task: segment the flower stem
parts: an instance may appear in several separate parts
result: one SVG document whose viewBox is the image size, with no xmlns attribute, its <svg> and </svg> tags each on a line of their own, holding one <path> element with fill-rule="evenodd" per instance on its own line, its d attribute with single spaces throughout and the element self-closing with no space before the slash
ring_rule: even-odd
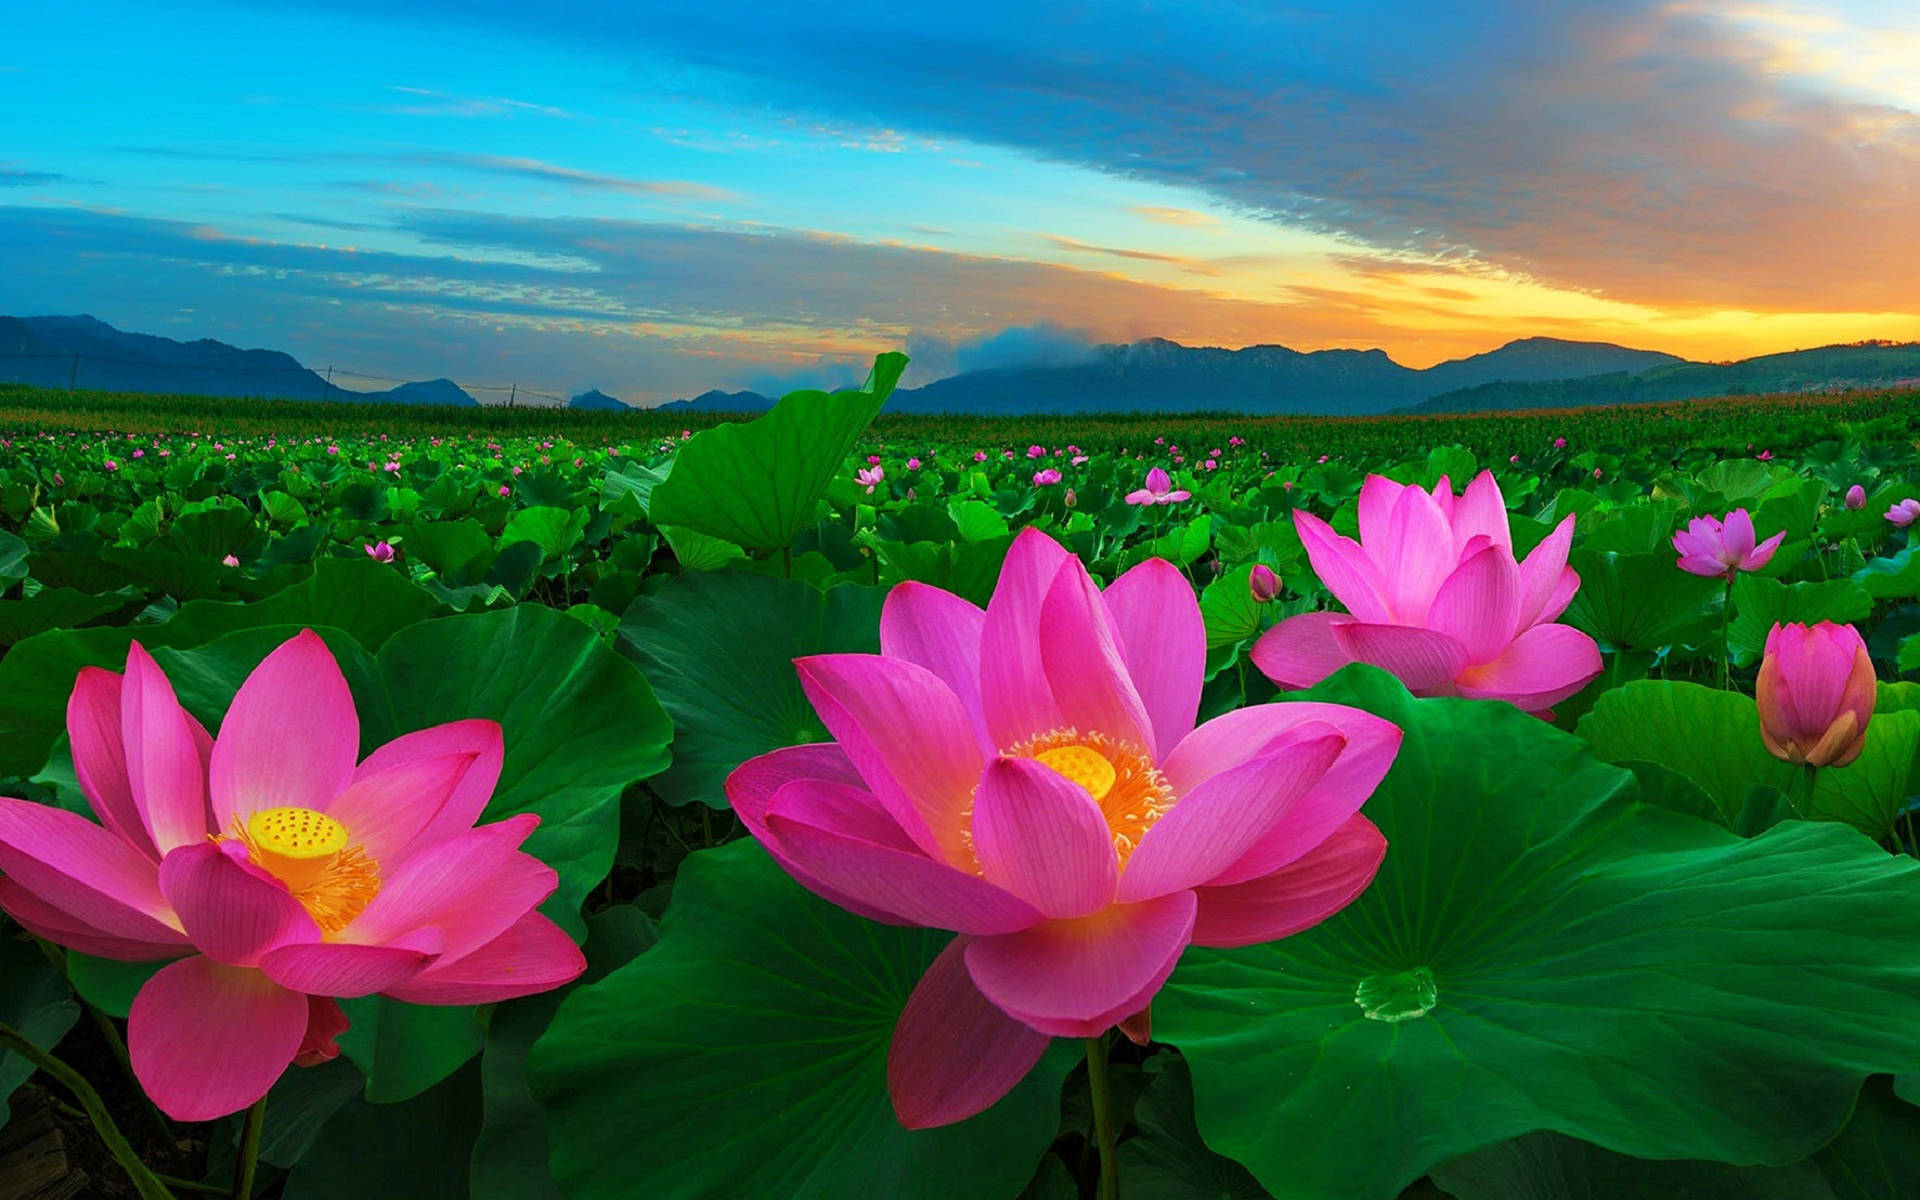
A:
<svg viewBox="0 0 1920 1200">
<path fill-rule="evenodd" d="M 142 1200 L 173 1200 L 172 1193 L 144 1163 L 117 1127 L 100 1096 L 80 1074 L 67 1064 L 42 1050 L 10 1026 L 0 1023 L 0 1047 L 20 1055 L 49 1077 L 63 1086 L 78 1100 L 104 1145 L 126 1173 Z"/>
<path fill-rule="evenodd" d="M 1802 770 L 1796 773 L 1787 791 L 1788 804 L 1797 818 L 1812 820 L 1813 805 L 1817 768 L 1811 763 L 1802 764 Z"/>
<path fill-rule="evenodd" d="M 246 1111 L 232 1194 L 233 1200 L 251 1200 L 258 1159 L 259 1149 L 267 1100 L 264 1096 Z"/>
<path fill-rule="evenodd" d="M 1119 1187 L 1108 1063 L 1104 1037 L 1092 1037 L 1085 1040 L 1091 1103 L 1099 1152 L 1100 1169 L 1099 1200 L 1119 1200 Z"/>
<path fill-rule="evenodd" d="M 1731 592 L 1734 579 L 1730 576 L 1726 583 L 1723 601 L 1723 637 L 1722 688 L 1731 689 L 1731 625 L 1733 613 L 1731 602 Z"/>
</svg>

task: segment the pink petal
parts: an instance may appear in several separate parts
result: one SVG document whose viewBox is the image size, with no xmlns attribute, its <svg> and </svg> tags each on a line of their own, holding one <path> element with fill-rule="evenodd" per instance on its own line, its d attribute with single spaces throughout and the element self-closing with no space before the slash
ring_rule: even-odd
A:
<svg viewBox="0 0 1920 1200">
<path fill-rule="evenodd" d="M 341 934 L 343 940 L 365 945 L 387 944 L 423 928 L 435 928 L 444 936 L 443 957 L 453 961 L 493 938 L 547 898 L 557 887 L 557 874 L 545 864 L 518 849 L 540 822 L 534 814 L 521 814 L 424 847 L 389 871 L 378 894 Z"/>
<path fill-rule="evenodd" d="M 1249 945 L 1280 939 L 1315 925 L 1356 899 L 1371 883 L 1386 852 L 1387 841 L 1365 817 L 1351 816 L 1333 835 L 1281 870 L 1234 885 L 1197 888 L 1198 906 L 1192 938 L 1194 944 L 1225 948 Z"/>
<path fill-rule="evenodd" d="M 1195 594 L 1186 577 L 1170 563 L 1156 558 L 1144 561 L 1120 576 L 1102 595 L 1124 654 L 1125 666 L 1152 726 L 1154 757 L 1161 758 L 1192 730 L 1197 716 L 1205 675 L 1206 631 Z"/>
<path fill-rule="evenodd" d="M 175 847 L 203 842 L 209 833 L 206 797 L 206 771 L 189 718 L 177 701 L 172 684 L 138 641 L 129 645 L 127 669 L 122 686 L 121 736 L 131 797 L 155 848 L 163 857 Z"/>
<path fill-rule="evenodd" d="M 1741 560 L 1742 569 L 1757 570 L 1767 565 L 1784 539 L 1784 530 L 1763 541 Z"/>
<path fill-rule="evenodd" d="M 176 918 L 159 887 L 157 866 L 140 851 L 109 831 L 71 812 L 0 796 L 0 871 L 47 905 L 70 916 L 74 922 L 113 938 L 153 944 L 177 944 L 182 939 Z"/>
<path fill-rule="evenodd" d="M 1120 879 L 1119 899 L 1124 902 L 1141 901 L 1207 883 L 1229 868 L 1270 830 L 1291 825 L 1292 812 L 1345 750 L 1345 739 L 1330 729 L 1323 736 L 1310 726 L 1300 730 L 1303 740 L 1210 777 L 1186 795 L 1145 833 Z"/>
<path fill-rule="evenodd" d="M 1491 545 L 1466 557 L 1441 586 L 1428 614 L 1428 627 L 1459 642 L 1465 648 L 1467 663 L 1485 662 L 1500 655 L 1516 634 L 1522 600 L 1523 580 L 1509 550 Z"/>
<path fill-rule="evenodd" d="M 1717 557 L 1702 555 L 1688 555 L 1677 560 L 1676 565 L 1679 569 L 1693 575 L 1707 578 L 1726 577 L 1731 569 Z"/>
<path fill-rule="evenodd" d="M 909 581 L 896 585 L 886 596 L 880 624 L 880 645 L 883 656 L 905 659 L 930 671 L 946 683 L 969 716 L 983 756 L 995 753 L 981 705 L 980 658 L 985 612 L 957 595 L 919 582 Z"/>
<path fill-rule="evenodd" d="M 1594 639 L 1570 626 L 1546 623 L 1523 632 L 1502 656 L 1486 664 L 1470 668 L 1460 675 L 1458 694 L 1471 698 L 1506 700 L 1529 712 L 1540 711 L 1573 695 L 1599 674 L 1603 666 Z"/>
<path fill-rule="evenodd" d="M 225 833 L 261 809 L 289 806 L 321 810 L 352 779 L 358 754 L 359 726 L 354 703 L 338 666 L 320 637 L 308 629 L 274 650 L 243 682 L 223 722 L 212 752 L 210 771 L 213 812 L 217 827 Z"/>
<path fill-rule="evenodd" d="M 525 915 L 495 939 L 455 962 L 442 962 L 413 979 L 389 988 L 385 994 L 408 1003 L 458 1005 L 493 1003 L 548 991 L 572 981 L 585 971 L 586 962 L 580 950 L 556 924 L 537 912 Z"/>
<path fill-rule="evenodd" d="M 1389 536 L 1382 543 L 1368 543 L 1365 548 L 1384 583 L 1383 595 L 1390 621 L 1424 623 L 1433 595 L 1458 563 L 1454 535 L 1446 516 L 1430 494 L 1411 486 L 1400 493 L 1389 522 Z"/>
<path fill-rule="evenodd" d="M 1312 686 L 1355 660 L 1333 639 L 1336 626 L 1352 623 L 1355 618 L 1343 613 L 1317 612 L 1296 615 L 1283 620 L 1261 636 L 1250 653 L 1253 664 L 1282 689 L 1302 689 Z"/>
<path fill-rule="evenodd" d="M 399 760 L 383 768 L 360 772 L 348 788 L 330 800 L 323 811 L 347 827 L 351 841 L 382 866 L 402 860 L 404 852 L 439 815 L 471 773 L 477 757 L 470 751 L 429 758 Z"/>
<path fill-rule="evenodd" d="M 1152 723 L 1127 671 L 1122 650 L 1098 588 L 1079 561 L 1073 558 L 1059 571 L 1042 607 L 1039 650 L 1050 688 L 1064 724 L 1085 731 L 1098 731 L 1144 749 L 1153 745 Z"/>
<path fill-rule="evenodd" d="M 140 940 L 109 936 L 45 901 L 13 879 L 0 876 L 0 908 L 28 931 L 55 944 L 87 954 L 119 961 L 150 961 L 178 957 L 192 948 L 183 934 L 173 933 L 170 940 L 162 942 Z"/>
<path fill-rule="evenodd" d="M 1358 499 L 1358 530 L 1362 544 L 1383 543 L 1390 535 L 1390 527 L 1393 510 L 1406 486 L 1380 475 L 1370 475 L 1364 480 Z"/>
<path fill-rule="evenodd" d="M 1087 917 L 1049 921 L 1022 932 L 970 939 L 965 951 L 966 966 L 976 986 L 999 1008 L 1036 1029 L 1059 1036 L 1093 1036 L 1142 1008 L 1170 975 L 1190 937 L 1196 904 L 1193 892 L 1178 892 L 1136 904 L 1116 905 Z"/>
<path fill-rule="evenodd" d="M 489 719 L 468 719 L 441 724 L 401 736 L 374 750 L 355 771 L 355 782 L 400 763 L 460 754 L 474 755 L 471 766 L 412 844 L 419 847 L 470 830 L 481 817 L 497 785 L 505 757 L 500 723 Z"/>
<path fill-rule="evenodd" d="M 1750 513 L 1744 509 L 1736 509 L 1725 516 L 1722 528 L 1723 545 L 1729 559 L 1737 562 L 1744 559 L 1755 550 L 1756 534 Z"/>
<path fill-rule="evenodd" d="M 262 955 L 259 965 L 268 977 L 282 986 L 304 994 L 329 997 L 352 998 L 383 991 L 417 975 L 436 959 L 445 942 L 436 930 L 418 931 L 388 944 L 376 946 L 334 943 L 281 946 Z"/>
<path fill-rule="evenodd" d="M 1423 627 L 1361 624 L 1357 622 L 1334 627 L 1334 641 L 1355 660 L 1370 663 L 1396 676 L 1415 695 L 1451 694 L 1453 678 L 1466 667 L 1466 648 L 1455 639 Z"/>
<path fill-rule="evenodd" d="M 1580 577 L 1574 569 L 1566 566 L 1561 572 L 1540 611 L 1531 618 L 1521 620 L 1523 629 L 1533 624 L 1555 621 L 1567 608 L 1580 586 Z"/>
<path fill-rule="evenodd" d="M 1025 900 L 1048 917 L 1080 917 L 1112 903 L 1118 876 L 1117 853 L 1105 819 L 1089 792 L 1033 759 L 1002 758 L 986 767 L 976 796 L 972 824 L 976 852 L 986 880 Z"/>
<path fill-rule="evenodd" d="M 892 923 L 934 927 L 972 933 L 1002 933 L 1027 927 L 1042 919 L 1041 914 L 1026 902 L 987 881 L 925 856 L 918 848 L 876 840 L 870 828 L 846 828 L 847 805 L 858 802 L 845 786 L 801 781 L 782 788 L 769 811 L 766 823 L 783 851 L 796 865 L 795 877 L 803 883 L 817 879 L 830 890 L 850 897 L 870 910 L 886 914 Z"/>
<path fill-rule="evenodd" d="M 123 680 L 120 675 L 97 667 L 81 669 L 67 705 L 67 725 L 76 775 L 82 791 L 101 824 L 157 863 L 159 856 L 135 806 L 128 780 L 121 730 Z"/>
<path fill-rule="evenodd" d="M 875 655 L 839 654 L 804 657 L 794 662 L 804 691 L 829 731 L 894 818 L 926 853 L 950 861 L 966 861 L 963 814 L 982 765 L 969 717 L 950 689 L 928 670 L 906 661 Z"/>
<path fill-rule="evenodd" d="M 134 1071 L 145 1091 L 168 1116 L 181 1121 L 208 1121 L 247 1108 L 266 1094 L 296 1056 L 309 1024 L 308 998 L 274 983 L 258 970 L 222 965 L 205 956 L 195 956 L 164 967 L 141 988 L 130 1009 L 128 1040 Z"/>
<path fill-rule="evenodd" d="M 285 944 L 320 941 L 321 931 L 307 911 L 281 883 L 247 862 L 245 849 L 233 841 L 216 845 L 205 841 L 172 851 L 159 867 L 160 885 L 196 947 L 215 961 L 236 966 L 255 966 L 264 952 Z"/>
<path fill-rule="evenodd" d="M 994 746 L 1004 749 L 1064 723 L 1054 701 L 1040 651 L 1040 620 L 1043 603 L 1055 578 L 1070 556 L 1056 541 L 1030 526 L 1014 538 L 983 622 L 981 661 L 981 696 L 988 734 Z"/>
<path fill-rule="evenodd" d="M 1386 584 L 1366 549 L 1335 532 L 1326 522 L 1304 510 L 1297 509 L 1291 514 L 1316 577 L 1351 614 L 1360 620 L 1381 621 L 1390 619 L 1386 597 Z"/>
<path fill-rule="evenodd" d="M 1464 546 L 1472 537 L 1483 535 L 1494 545 L 1506 551 L 1508 559 L 1512 557 L 1512 544 L 1508 514 L 1503 497 L 1491 470 L 1482 472 L 1470 483 L 1449 515 L 1456 546 Z"/>
<path fill-rule="evenodd" d="M 838 744 L 820 743 L 779 749 L 746 762 L 729 774 L 724 787 L 735 813 L 781 868 L 809 890 L 836 905 L 869 919 L 891 923 L 895 918 L 841 893 L 810 877 L 794 863 L 765 824 L 765 815 L 778 788 L 800 779 L 843 784 L 865 793 L 864 804 L 873 811 L 866 820 L 883 820 L 892 827 L 892 834 L 874 839 L 888 845 L 895 839 L 912 846 L 912 842 L 871 793 Z"/>
<path fill-rule="evenodd" d="M 964 959 L 967 938 L 955 938 L 930 965 L 904 1007 L 889 1047 L 887 1081 L 897 1118 L 905 1128 L 917 1130 L 955 1123 L 988 1109 L 1023 1079 L 1049 1046 L 1050 1039 L 1007 1015 L 982 995 L 969 976 Z"/>
</svg>

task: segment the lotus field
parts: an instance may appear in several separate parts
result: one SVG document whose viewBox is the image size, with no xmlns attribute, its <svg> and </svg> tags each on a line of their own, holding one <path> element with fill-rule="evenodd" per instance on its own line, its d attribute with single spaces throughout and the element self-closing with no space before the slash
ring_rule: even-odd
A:
<svg viewBox="0 0 1920 1200">
<path fill-rule="evenodd" d="M 1880 393 L 1440 420 L 893 419 L 879 413 L 906 360 L 883 355 L 863 389 L 796 393 L 756 420 L 409 412 L 383 430 L 363 410 L 0 393 L 0 1118 L 57 1129 L 91 1196 L 1092 1200 L 1515 1200 L 1895 1200 L 1920 1196 L 1920 683 L 1920 459 L 1912 397 Z"/>
</svg>

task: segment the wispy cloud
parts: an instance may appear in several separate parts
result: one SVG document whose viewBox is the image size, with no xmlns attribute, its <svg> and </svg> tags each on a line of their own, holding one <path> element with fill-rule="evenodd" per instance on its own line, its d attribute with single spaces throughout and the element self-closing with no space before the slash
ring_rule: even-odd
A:
<svg viewBox="0 0 1920 1200">
<path fill-rule="evenodd" d="M 58 182 L 68 177 L 60 173 L 29 170 L 0 163 L 0 187 L 12 186 L 33 187 Z"/>
<path fill-rule="evenodd" d="M 1128 210 L 1155 223 L 1198 229 L 1216 229 L 1219 225 L 1219 219 L 1210 214 L 1186 208 L 1167 206 L 1133 206 Z"/>
<path fill-rule="evenodd" d="M 1218 270 L 1205 260 L 1189 256 L 1130 248 L 1097 245 L 1054 234 L 1041 234 L 1041 238 L 1050 245 L 1075 253 L 1097 255 L 1140 261 L 1164 263 L 1177 266 L 1185 271 L 1205 275 L 1218 275 Z"/>
<path fill-rule="evenodd" d="M 411 98 L 408 102 L 382 107 L 382 110 L 401 115 L 466 117 L 471 118 L 503 116 L 530 115 L 561 119 L 574 119 L 574 114 L 556 106 L 502 97 L 458 95 L 427 88 L 395 85 L 390 90 Z"/>
</svg>

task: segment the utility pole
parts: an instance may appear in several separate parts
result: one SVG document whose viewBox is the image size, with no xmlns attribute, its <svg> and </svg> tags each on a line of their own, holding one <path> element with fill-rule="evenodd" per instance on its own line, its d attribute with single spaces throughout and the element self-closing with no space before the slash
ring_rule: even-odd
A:
<svg viewBox="0 0 1920 1200">
<path fill-rule="evenodd" d="M 510 408 L 514 407 L 517 396 L 517 382 L 511 386 L 509 404 Z"/>
<path fill-rule="evenodd" d="M 331 377 L 333 367 L 331 364 L 326 368 L 325 377 L 325 386 L 323 390 L 323 402 L 330 399 Z"/>
<path fill-rule="evenodd" d="M 69 391 L 75 390 L 78 368 L 80 361 L 80 355 L 76 353 L 73 357 L 73 360 L 70 372 Z"/>
</svg>

